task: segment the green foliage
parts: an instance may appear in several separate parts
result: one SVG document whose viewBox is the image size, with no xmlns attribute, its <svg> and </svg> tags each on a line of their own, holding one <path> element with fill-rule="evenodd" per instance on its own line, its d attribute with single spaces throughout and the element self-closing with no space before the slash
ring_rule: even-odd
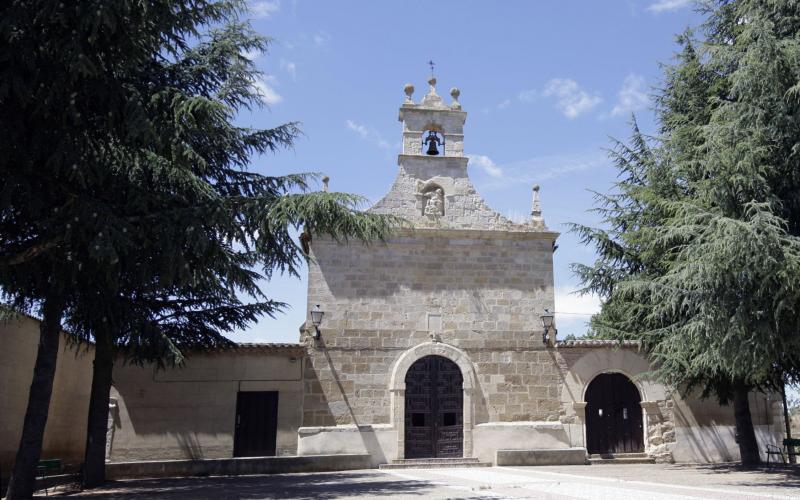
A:
<svg viewBox="0 0 800 500">
<path fill-rule="evenodd" d="M 368 242 L 382 239 L 398 221 L 361 211 L 363 199 L 346 193 L 312 192 L 318 174 L 301 174 L 275 177 L 248 170 L 252 157 L 290 147 L 300 131 L 294 122 L 261 131 L 236 124 L 238 111 L 263 105 L 254 84 L 261 75 L 244 53 L 266 50 L 270 43 L 238 18 L 245 5 L 239 1 L 139 2 L 129 0 L 69 2 L 13 0 L 0 6 L 0 135 L 0 178 L 0 285 L 5 299 L 19 309 L 37 309 L 48 295 L 57 294 L 67 301 L 65 321 L 78 336 L 90 337 L 108 331 L 138 360 L 180 360 L 182 349 L 223 347 L 229 343 L 222 334 L 279 311 L 285 305 L 263 295 L 258 282 L 277 271 L 296 275 L 306 255 L 293 236 L 299 230 Z"/>
<path fill-rule="evenodd" d="M 603 310 L 592 320 L 592 329 L 601 337 L 639 340 L 656 362 L 658 376 L 672 385 L 685 388 L 698 387 L 726 401 L 735 385 L 779 388 L 784 376 L 797 381 L 800 349 L 800 187 L 798 83 L 800 76 L 800 6 L 793 2 L 767 1 L 724 1 L 709 10 L 704 39 L 697 43 L 689 32 L 678 38 L 683 47 L 674 64 L 664 68 L 665 78 L 656 98 L 659 137 L 647 138 L 634 126 L 630 144 L 616 143 L 611 155 L 621 174 L 612 194 L 597 194 L 598 211 L 604 222 L 605 229 L 573 226 L 584 242 L 595 246 L 600 256 L 594 264 L 574 266 L 586 289 L 604 298 Z"/>
<path fill-rule="evenodd" d="M 305 242 L 315 233 L 370 242 L 384 237 L 396 221 L 360 211 L 361 199 L 349 194 L 311 192 L 316 174 L 271 176 L 248 170 L 251 158 L 291 146 L 300 131 L 294 122 L 261 131 L 236 124 L 239 111 L 263 105 L 255 86 L 261 74 L 243 54 L 266 49 L 269 43 L 238 18 L 245 4 L 237 0 L 148 1 L 109 0 L 10 0 L 0 4 L 0 179 L 0 295 L 16 309 L 42 312 L 41 342 L 21 442 L 9 491 L 10 498 L 30 498 L 50 399 L 61 324 L 78 337 L 96 341 L 84 475 L 86 485 L 96 485 L 104 476 L 105 428 L 115 349 L 134 362 L 179 363 L 188 350 L 214 349 L 230 345 L 224 334 L 277 312 L 285 305 L 264 295 L 258 283 L 276 271 L 296 275 L 306 253 L 291 235 L 303 228 Z"/>
</svg>

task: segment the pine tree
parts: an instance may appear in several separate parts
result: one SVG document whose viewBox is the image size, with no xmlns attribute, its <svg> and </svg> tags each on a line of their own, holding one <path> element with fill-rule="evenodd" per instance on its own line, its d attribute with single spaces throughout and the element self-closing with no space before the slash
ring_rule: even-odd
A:
<svg viewBox="0 0 800 500">
<path fill-rule="evenodd" d="M 787 2 L 725 1 L 709 12 L 700 55 L 689 37 L 681 37 L 684 48 L 675 65 L 666 68 L 665 82 L 656 99 L 661 134 L 649 144 L 636 129 L 631 147 L 619 143 L 614 154 L 622 173 L 635 173 L 618 184 L 616 193 L 600 197 L 600 211 L 610 229 L 598 230 L 576 226 L 584 241 L 596 245 L 601 257 L 594 266 L 576 266 L 588 290 L 599 292 L 605 299 L 602 313 L 593 319 L 593 327 L 600 336 L 638 339 L 656 364 L 659 378 L 684 391 L 699 387 L 704 395 L 714 394 L 723 402 L 733 399 L 742 463 L 758 463 L 759 457 L 747 396 L 752 389 L 780 389 L 785 378 L 796 380 L 798 374 L 800 278 L 800 241 L 797 236 L 798 144 L 797 92 L 799 43 L 797 39 L 799 6 Z"/>
<path fill-rule="evenodd" d="M 364 201 L 356 195 L 310 191 L 317 175 L 267 176 L 248 170 L 251 157 L 290 146 L 299 132 L 295 123 L 260 131 L 235 124 L 238 111 L 261 104 L 254 83 L 260 74 L 244 53 L 267 48 L 268 41 L 238 19 L 244 4 L 238 1 L 147 2 L 89 0 L 75 4 L 46 0 L 13 0 L 0 6 L 0 134 L 0 176 L 6 181 L 0 189 L 0 284 L 4 298 L 15 308 L 42 313 L 41 340 L 21 442 L 7 498 L 27 498 L 32 494 L 35 466 L 40 454 L 62 324 L 75 335 L 96 342 L 87 452 L 86 483 L 102 482 L 108 395 L 114 359 L 119 355 L 136 362 L 178 363 L 188 350 L 224 347 L 229 344 L 222 334 L 280 310 L 282 304 L 263 295 L 257 283 L 277 270 L 296 275 L 306 253 L 292 235 L 295 230 L 369 242 L 383 238 L 398 220 L 359 211 Z"/>
</svg>

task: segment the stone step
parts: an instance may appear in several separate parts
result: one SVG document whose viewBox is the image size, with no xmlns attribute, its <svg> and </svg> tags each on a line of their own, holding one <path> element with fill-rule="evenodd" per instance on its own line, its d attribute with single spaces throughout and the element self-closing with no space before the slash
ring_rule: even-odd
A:
<svg viewBox="0 0 800 500">
<path fill-rule="evenodd" d="M 380 464 L 378 468 L 384 470 L 401 469 L 428 469 L 451 468 L 467 468 L 488 467 L 492 467 L 494 464 L 487 462 L 467 462 L 463 463 L 443 463 L 421 464 L 420 463 L 414 464 Z"/>
<path fill-rule="evenodd" d="M 423 464 L 440 463 L 463 462 L 470 462 L 475 463 L 479 462 L 479 458 L 466 458 L 429 458 L 407 459 L 402 459 L 392 460 L 391 464 L 406 464 L 419 463 Z"/>
<path fill-rule="evenodd" d="M 384 470 L 401 469 L 423 469 L 446 468 L 462 468 L 485 467 L 491 467 L 493 463 L 480 462 L 475 458 L 460 458 L 450 459 L 433 458 L 429 459 L 417 459 L 393 460 L 392 463 L 380 464 L 379 468 Z"/>
<path fill-rule="evenodd" d="M 648 458 L 649 456 L 645 453 L 616 453 L 612 454 L 589 454 L 590 459 L 599 459 L 622 458 Z"/>
<path fill-rule="evenodd" d="M 606 454 L 608 455 L 593 454 L 589 455 L 589 462 L 592 464 L 648 464 L 655 463 L 655 459 L 649 456 L 645 453 L 624 453 L 620 454 Z"/>
</svg>

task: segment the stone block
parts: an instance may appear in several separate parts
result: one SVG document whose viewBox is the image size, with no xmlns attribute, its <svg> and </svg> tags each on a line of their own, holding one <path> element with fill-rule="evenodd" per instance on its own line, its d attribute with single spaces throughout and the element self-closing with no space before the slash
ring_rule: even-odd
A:
<svg viewBox="0 0 800 500">
<path fill-rule="evenodd" d="M 585 448 L 565 448 L 563 449 L 539 449 L 517 450 L 497 450 L 496 455 L 496 465 L 501 466 L 533 466 L 556 465 L 582 465 L 587 464 L 587 453 Z"/>
</svg>

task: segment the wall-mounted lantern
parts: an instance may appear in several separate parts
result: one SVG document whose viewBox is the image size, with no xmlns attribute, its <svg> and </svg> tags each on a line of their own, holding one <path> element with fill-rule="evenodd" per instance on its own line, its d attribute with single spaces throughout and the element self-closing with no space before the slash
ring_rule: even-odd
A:
<svg viewBox="0 0 800 500">
<path fill-rule="evenodd" d="M 545 309 L 543 314 L 540 316 L 543 328 L 544 328 L 543 341 L 544 345 L 548 345 L 550 340 L 550 330 L 553 325 L 554 315 L 547 309 Z"/>
<path fill-rule="evenodd" d="M 320 305 L 316 305 L 310 312 L 311 319 L 314 329 L 313 337 L 316 341 L 320 336 L 320 332 L 319 327 L 325 312 L 320 309 Z"/>
</svg>

